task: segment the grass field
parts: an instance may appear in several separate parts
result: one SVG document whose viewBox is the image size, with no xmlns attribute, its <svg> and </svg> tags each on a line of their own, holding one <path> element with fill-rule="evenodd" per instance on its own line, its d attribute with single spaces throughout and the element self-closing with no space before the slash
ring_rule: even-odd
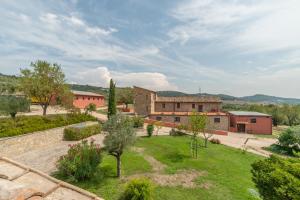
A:
<svg viewBox="0 0 300 200">
<path fill-rule="evenodd" d="M 97 173 L 91 181 L 72 183 L 78 186 L 88 190 L 108 200 L 117 200 L 124 188 L 126 177 L 135 174 L 149 173 L 153 172 L 152 165 L 144 159 L 145 155 L 153 157 L 162 164 L 166 165 L 162 173 L 171 175 L 176 174 L 183 170 L 192 171 L 196 171 L 202 174 L 194 180 L 196 186 L 192 188 L 177 186 L 166 186 L 156 185 L 154 192 L 154 200 L 163 200 L 167 199 L 178 200 L 186 199 L 193 200 L 205 199 L 206 200 L 236 200 L 257 199 L 253 193 L 255 186 L 251 180 L 250 165 L 255 161 L 263 158 L 250 153 L 244 153 L 239 150 L 228 147 L 222 145 L 210 144 L 208 148 L 200 148 L 199 159 L 194 159 L 190 157 L 189 141 L 189 137 L 185 136 L 181 137 L 161 136 L 149 138 L 139 138 L 135 145 L 136 148 L 144 148 L 143 154 L 131 150 L 126 152 L 122 158 L 123 172 L 123 178 L 119 179 L 115 178 L 116 169 L 114 158 L 108 155 L 105 155 Z M 200 187 L 205 185 L 208 187 Z"/>
</svg>

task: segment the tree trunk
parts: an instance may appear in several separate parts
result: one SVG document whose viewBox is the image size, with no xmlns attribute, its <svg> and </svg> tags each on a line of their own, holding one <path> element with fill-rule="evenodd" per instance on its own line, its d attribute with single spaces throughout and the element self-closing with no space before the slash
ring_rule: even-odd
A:
<svg viewBox="0 0 300 200">
<path fill-rule="evenodd" d="M 117 161 L 117 177 L 121 177 L 121 156 L 119 155 L 116 157 Z"/>
<path fill-rule="evenodd" d="M 126 110 L 128 109 L 128 104 L 126 103 L 125 102 Z"/>
<path fill-rule="evenodd" d="M 47 107 L 49 106 L 45 105 L 41 107 L 43 108 L 43 116 L 45 116 L 47 111 Z"/>
<path fill-rule="evenodd" d="M 208 138 L 205 138 L 205 146 L 207 149 Z"/>
<path fill-rule="evenodd" d="M 15 112 L 11 113 L 10 114 L 12 119 L 15 119 L 17 113 L 13 113 Z"/>
</svg>

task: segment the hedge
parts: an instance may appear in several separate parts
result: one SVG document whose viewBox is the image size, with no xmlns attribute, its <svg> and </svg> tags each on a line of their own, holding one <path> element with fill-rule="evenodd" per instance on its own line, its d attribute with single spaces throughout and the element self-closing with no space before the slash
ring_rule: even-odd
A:
<svg viewBox="0 0 300 200">
<path fill-rule="evenodd" d="M 14 120 L 10 118 L 4 118 L 0 119 L 0 138 L 5 137 L 20 135 L 44 130 L 68 125 L 82 122 L 87 121 L 94 121 L 98 120 L 94 117 L 89 115 L 81 114 L 54 114 L 56 115 L 38 116 L 19 116 L 14 119 L 16 120 Z"/>
<path fill-rule="evenodd" d="M 99 124 L 95 124 L 89 125 L 81 124 L 83 125 L 79 125 L 67 127 L 64 130 L 64 140 L 71 141 L 75 141 L 83 139 L 89 137 L 93 135 L 98 134 L 101 132 L 101 125 Z"/>
</svg>

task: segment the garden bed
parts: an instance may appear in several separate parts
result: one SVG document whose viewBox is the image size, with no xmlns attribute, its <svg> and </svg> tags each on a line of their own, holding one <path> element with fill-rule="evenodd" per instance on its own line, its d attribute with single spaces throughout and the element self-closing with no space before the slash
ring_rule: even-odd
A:
<svg viewBox="0 0 300 200">
<path fill-rule="evenodd" d="M 97 134 L 101 133 L 101 126 L 100 124 L 96 122 L 94 123 L 90 123 L 82 122 L 82 123 L 69 126 L 64 129 L 64 140 L 71 141 L 75 141 L 83 139 L 91 136 Z"/>
<path fill-rule="evenodd" d="M 56 115 L 38 116 L 20 116 L 15 118 L 15 120 L 14 120 L 10 118 L 4 118 L 0 119 L 0 138 L 4 137 L 8 137 L 20 135 L 48 129 L 64 126 L 77 123 L 88 121 L 96 121 L 96 118 L 92 116 L 83 114 L 54 114 Z"/>
</svg>

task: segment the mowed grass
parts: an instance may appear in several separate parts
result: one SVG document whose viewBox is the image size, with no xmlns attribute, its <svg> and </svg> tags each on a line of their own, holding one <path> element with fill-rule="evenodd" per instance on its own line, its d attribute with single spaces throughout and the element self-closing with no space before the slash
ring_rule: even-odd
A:
<svg viewBox="0 0 300 200">
<path fill-rule="evenodd" d="M 251 179 L 251 164 L 257 160 L 262 159 L 262 157 L 249 153 L 243 153 L 242 151 L 221 145 L 209 144 L 208 148 L 200 148 L 198 159 L 191 158 L 189 146 L 190 138 L 186 136 L 181 137 L 161 136 L 158 137 L 154 136 L 150 138 L 139 138 L 135 146 L 145 148 L 145 153 L 152 156 L 167 166 L 164 173 L 169 174 L 173 174 L 181 170 L 188 170 L 193 169 L 206 174 L 198 177 L 195 181 L 199 187 L 191 188 L 184 188 L 180 186 L 174 187 L 156 186 L 153 193 L 155 200 L 167 200 L 165 199 L 180 200 L 184 199 L 193 200 L 197 200 L 201 199 L 210 200 L 243 200 L 248 199 L 253 200 L 257 198 L 250 194 L 255 188 L 254 184 Z M 99 167 L 99 170 L 92 180 L 73 184 L 88 190 L 107 200 L 117 200 L 124 189 L 126 182 L 124 179 L 119 179 L 115 178 L 116 170 L 116 163 L 114 158 L 105 154 L 103 161 Z M 130 175 L 151 172 L 151 165 L 140 154 L 131 151 L 127 151 L 122 158 L 123 176 L 125 177 Z M 209 188 L 200 187 L 202 184 L 209 184 Z"/>
</svg>

